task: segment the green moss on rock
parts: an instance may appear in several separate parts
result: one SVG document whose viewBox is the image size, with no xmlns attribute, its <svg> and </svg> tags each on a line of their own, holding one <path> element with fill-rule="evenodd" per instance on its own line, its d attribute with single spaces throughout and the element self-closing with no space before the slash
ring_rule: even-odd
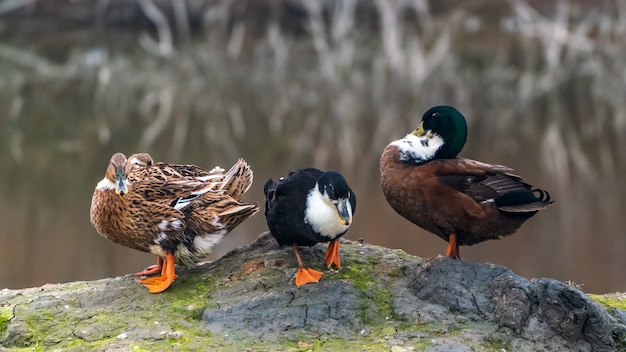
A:
<svg viewBox="0 0 626 352">
<path fill-rule="evenodd" d="M 626 311 L 626 293 L 612 293 L 610 294 L 601 295 L 593 294 L 589 294 L 589 297 L 594 301 L 608 308 L 613 308 L 622 310 Z"/>
<path fill-rule="evenodd" d="M 290 248 L 279 248 L 271 237 L 266 234 L 248 246 L 233 251 L 215 262 L 177 271 L 179 277 L 169 289 L 160 294 L 150 294 L 132 275 L 96 281 L 43 286 L 34 289 L 0 291 L 0 335 L 2 347 L 40 351 L 55 350 L 119 350 L 148 351 L 169 349 L 182 351 L 201 350 L 281 351 L 350 350 L 376 351 L 381 350 L 402 351 L 453 350 L 467 346 L 476 351 L 532 350 L 537 346 L 486 319 L 469 318 L 460 310 L 450 311 L 449 307 L 418 300 L 416 293 L 425 290 L 414 285 L 413 277 L 426 266 L 445 265 L 463 263 L 433 260 L 428 264 L 401 251 L 345 241 L 341 245 L 342 268 L 336 272 L 324 269 L 325 275 L 319 283 L 296 287 L 293 282 L 297 263 Z M 303 260 L 312 267 L 323 266 L 325 244 L 302 250 Z M 623 297 L 610 296 L 591 296 L 598 302 L 613 308 L 623 309 Z M 429 280 L 434 284 L 445 280 Z M 480 266 L 465 264 L 479 270 Z"/>
<path fill-rule="evenodd" d="M 7 307 L 0 307 L 0 336 L 4 336 L 6 332 L 9 322 L 13 317 L 13 312 L 12 308 L 9 306 Z"/>
</svg>

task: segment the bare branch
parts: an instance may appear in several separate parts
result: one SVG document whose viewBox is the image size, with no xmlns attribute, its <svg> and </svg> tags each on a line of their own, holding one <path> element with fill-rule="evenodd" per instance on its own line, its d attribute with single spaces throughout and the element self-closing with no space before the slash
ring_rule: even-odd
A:
<svg viewBox="0 0 626 352">
<path fill-rule="evenodd" d="M 165 16 L 155 5 L 152 0 L 138 0 L 138 3 L 146 16 L 150 19 L 155 26 L 157 30 L 159 40 L 157 44 L 147 33 L 142 33 L 139 38 L 139 41 L 143 48 L 150 53 L 157 56 L 169 57 L 174 53 L 171 28 Z"/>
</svg>

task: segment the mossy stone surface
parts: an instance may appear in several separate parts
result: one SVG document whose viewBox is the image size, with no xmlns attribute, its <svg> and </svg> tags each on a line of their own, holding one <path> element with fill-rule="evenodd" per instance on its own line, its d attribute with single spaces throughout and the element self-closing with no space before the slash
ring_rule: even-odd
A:
<svg viewBox="0 0 626 352">
<path fill-rule="evenodd" d="M 162 294 L 150 294 L 132 275 L 88 282 L 77 282 L 17 290 L 0 290 L 0 345 L 6 349 L 43 351 L 52 350 L 121 350 L 148 351 L 169 349 L 183 351 L 212 349 L 246 351 L 376 350 L 407 351 L 500 351 L 504 350 L 545 351 L 575 346 L 582 351 L 611 351 L 626 347 L 624 323 L 620 318 L 624 313 L 619 303 L 607 311 L 577 289 L 551 279 L 527 280 L 500 266 L 470 263 L 442 258 L 423 260 L 400 251 L 342 240 L 340 247 L 342 266 L 337 272 L 324 267 L 325 244 L 301 249 L 306 265 L 326 273 L 319 283 L 296 287 L 294 281 L 296 262 L 291 248 L 280 248 L 269 234 L 263 233 L 254 243 L 233 251 L 216 261 L 191 268 L 177 268 L 179 278 Z M 594 297 L 595 301 L 602 302 L 602 296 Z"/>
</svg>

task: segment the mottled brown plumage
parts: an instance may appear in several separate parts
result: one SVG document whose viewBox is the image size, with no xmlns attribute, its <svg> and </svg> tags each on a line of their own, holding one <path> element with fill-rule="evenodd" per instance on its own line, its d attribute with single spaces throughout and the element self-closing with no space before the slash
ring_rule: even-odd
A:
<svg viewBox="0 0 626 352">
<path fill-rule="evenodd" d="M 132 155 L 128 158 L 127 171 L 138 170 L 149 166 L 153 166 L 148 174 L 144 172 L 136 172 L 131 174 L 130 179 L 131 183 L 147 176 L 160 180 L 166 179 L 170 180 L 174 179 L 191 177 L 196 178 L 202 178 L 218 184 L 215 190 L 220 190 L 235 200 L 239 201 L 243 201 L 244 195 L 252 184 L 253 178 L 253 174 L 250 168 L 243 159 L 239 159 L 237 163 L 226 174 L 224 168 L 216 167 L 209 171 L 203 169 L 195 165 L 187 164 L 177 164 L 155 163 L 149 154 L 145 153 L 138 153 Z"/>
<path fill-rule="evenodd" d="M 514 233 L 523 222 L 552 203 L 547 192 L 533 188 L 525 183 L 506 166 L 489 164 L 456 156 L 464 144 L 467 132 L 464 118 L 453 107 L 434 107 L 424 114 L 423 122 L 418 129 L 404 138 L 393 142 L 384 149 L 380 161 L 380 169 L 382 189 L 387 201 L 396 212 L 412 222 L 449 242 L 449 246 L 446 255 L 450 257 L 460 257 L 458 245 L 471 245 L 487 240 L 500 238 Z"/>
<path fill-rule="evenodd" d="M 136 154 L 127 159 L 121 152 L 112 156 L 104 178 L 97 186 L 92 198 L 91 221 L 98 233 L 118 244 L 159 256 L 159 266 L 138 274 L 163 273 L 160 277 L 141 280 L 153 292 L 160 292 L 169 286 L 174 278 L 164 274 L 168 270 L 175 276 L 173 269 L 174 262 L 189 266 L 208 255 L 213 247 L 227 233 L 247 218 L 258 211 L 258 205 L 243 203 L 243 196 L 252 183 L 252 171 L 242 158 L 226 174 L 220 167 L 207 171 L 193 165 L 154 163 L 148 154 Z"/>
</svg>

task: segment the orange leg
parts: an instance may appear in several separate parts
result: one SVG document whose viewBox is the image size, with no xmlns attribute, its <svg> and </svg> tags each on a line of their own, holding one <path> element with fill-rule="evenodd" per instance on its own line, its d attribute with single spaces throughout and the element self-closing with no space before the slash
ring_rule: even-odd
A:
<svg viewBox="0 0 626 352">
<path fill-rule="evenodd" d="M 448 241 L 448 245 L 446 253 L 446 257 L 451 258 L 455 258 L 460 259 L 459 246 L 457 242 L 456 234 L 454 233 L 450 233 Z"/>
<path fill-rule="evenodd" d="M 148 288 L 151 293 L 158 293 L 162 292 L 170 286 L 177 276 L 175 273 L 174 261 L 174 257 L 172 253 L 168 253 L 163 263 L 163 267 L 161 272 L 161 276 L 150 278 L 140 280 L 140 284 L 141 283 Z"/>
<path fill-rule="evenodd" d="M 163 263 L 163 258 L 159 257 L 158 256 L 158 261 L 157 265 L 152 265 L 148 267 L 142 271 L 134 274 L 136 276 L 145 276 L 154 275 L 162 271 Z"/>
<path fill-rule="evenodd" d="M 160 276 L 145 278 L 139 280 L 140 283 L 145 285 L 149 284 L 160 283 L 164 281 L 164 277 L 166 276 L 166 268 L 163 261 L 163 264 L 161 268 Z M 161 260 L 162 262 L 162 257 Z"/>
<path fill-rule="evenodd" d="M 297 286 L 301 286 L 308 283 L 319 282 L 324 273 L 305 267 L 302 260 L 300 256 L 299 249 L 297 244 L 292 244 L 298 263 L 298 270 L 296 274 L 295 282 Z"/>
<path fill-rule="evenodd" d="M 334 263 L 337 269 L 341 268 L 340 267 L 339 248 L 339 241 L 338 239 L 334 239 L 329 243 L 327 251 L 325 255 L 325 257 L 326 263 L 329 269 L 330 269 Z"/>
</svg>

